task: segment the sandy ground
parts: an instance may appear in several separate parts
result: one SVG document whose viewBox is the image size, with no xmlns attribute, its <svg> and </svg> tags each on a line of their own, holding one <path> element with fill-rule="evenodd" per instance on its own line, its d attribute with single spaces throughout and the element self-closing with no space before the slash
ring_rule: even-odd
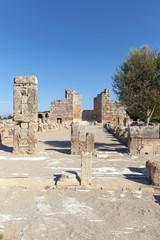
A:
<svg viewBox="0 0 160 240">
<path fill-rule="evenodd" d="M 113 136 L 100 126 L 86 126 L 88 131 L 94 132 L 95 136 L 95 148 L 98 156 L 93 157 L 92 166 L 92 186 L 86 189 L 80 187 L 56 188 L 55 183 L 55 177 L 66 171 L 70 171 L 77 172 L 80 176 L 81 156 L 70 156 L 70 129 L 64 129 L 42 133 L 39 134 L 39 153 L 35 156 L 19 157 L 12 155 L 12 145 L 4 146 L 0 144 L 0 233 L 3 233 L 7 238 L 25 240 L 85 240 L 89 239 L 98 240 L 135 240 L 160 240 L 160 190 L 153 187 L 145 178 L 145 163 L 149 158 L 140 158 L 128 155 L 128 149 Z"/>
</svg>

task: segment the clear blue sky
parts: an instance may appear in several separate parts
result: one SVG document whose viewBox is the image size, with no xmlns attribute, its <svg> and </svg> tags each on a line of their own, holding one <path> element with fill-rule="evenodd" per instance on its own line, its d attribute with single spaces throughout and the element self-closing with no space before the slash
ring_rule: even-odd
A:
<svg viewBox="0 0 160 240">
<path fill-rule="evenodd" d="M 115 68 L 121 64 L 122 58 L 127 55 L 131 47 L 135 48 L 147 44 L 157 50 L 160 48 L 160 0 L 136 0 L 132 1 L 126 0 L 43 0 L 0 0 L 0 106 L 0 115 L 13 113 L 13 80 L 15 76 L 36 75 L 38 79 L 39 103 L 39 111 L 49 110 L 50 106 L 50 102 L 54 99 L 64 99 L 64 94 L 65 88 L 70 88 L 82 94 L 82 109 L 92 109 L 93 98 L 105 88 L 112 88 L 112 76 L 115 72 Z M 116 100 L 116 97 L 111 90 L 111 97 Z"/>
</svg>

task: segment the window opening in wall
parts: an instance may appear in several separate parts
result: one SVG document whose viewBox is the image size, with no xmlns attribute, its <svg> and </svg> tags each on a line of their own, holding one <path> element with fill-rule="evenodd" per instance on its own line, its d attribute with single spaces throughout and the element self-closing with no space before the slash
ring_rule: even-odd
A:
<svg viewBox="0 0 160 240">
<path fill-rule="evenodd" d="M 62 118 L 57 118 L 57 123 L 60 124 L 62 123 Z"/>
<path fill-rule="evenodd" d="M 43 119 L 42 114 L 38 114 L 38 118 L 41 118 L 42 120 L 42 117 Z"/>
</svg>

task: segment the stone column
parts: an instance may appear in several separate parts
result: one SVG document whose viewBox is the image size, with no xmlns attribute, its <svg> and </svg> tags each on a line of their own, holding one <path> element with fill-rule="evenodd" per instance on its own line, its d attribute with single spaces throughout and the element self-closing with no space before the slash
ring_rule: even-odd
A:
<svg viewBox="0 0 160 240">
<path fill-rule="evenodd" d="M 13 146 L 13 153 L 19 155 L 35 154 L 38 150 L 37 144 L 38 134 L 38 99 L 37 78 L 34 76 L 19 76 L 14 78 L 14 125 Z"/>
<path fill-rule="evenodd" d="M 78 124 L 74 123 L 72 123 L 71 126 L 71 154 L 74 155 L 78 155 L 79 143 L 79 131 Z"/>
<path fill-rule="evenodd" d="M 86 149 L 87 147 L 86 152 L 90 152 L 94 153 L 94 135 L 91 133 L 86 133 Z"/>
<path fill-rule="evenodd" d="M 86 186 L 91 185 L 92 181 L 92 153 L 88 152 L 84 152 L 86 153 L 82 153 L 81 168 L 81 184 L 82 186 Z"/>
</svg>

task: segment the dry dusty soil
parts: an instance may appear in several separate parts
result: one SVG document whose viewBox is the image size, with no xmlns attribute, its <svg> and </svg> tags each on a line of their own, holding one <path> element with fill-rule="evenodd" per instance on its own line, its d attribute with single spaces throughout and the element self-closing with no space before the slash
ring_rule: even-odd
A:
<svg viewBox="0 0 160 240">
<path fill-rule="evenodd" d="M 160 190 L 152 186 L 145 178 L 145 163 L 149 158 L 130 156 L 128 153 L 128 149 L 113 136 L 100 126 L 86 126 L 88 131 L 94 132 L 95 136 L 95 148 L 98 156 L 93 157 L 92 166 L 92 185 L 87 188 L 78 187 L 56 188 L 55 181 L 59 175 L 66 171 L 77 172 L 80 176 L 81 168 L 81 160 L 80 156 L 70 156 L 70 129 L 64 129 L 39 133 L 39 153 L 35 156 L 20 157 L 12 155 L 12 145 L 0 145 L 0 231 L 7 239 L 34 240 L 108 240 L 160 240 Z"/>
</svg>

